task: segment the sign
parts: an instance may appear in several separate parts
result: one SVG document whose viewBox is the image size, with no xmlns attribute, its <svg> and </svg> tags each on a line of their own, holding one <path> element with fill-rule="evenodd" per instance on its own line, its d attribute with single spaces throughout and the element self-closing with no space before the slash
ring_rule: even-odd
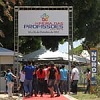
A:
<svg viewBox="0 0 100 100">
<path fill-rule="evenodd" d="M 91 62 L 91 85 L 95 85 L 96 84 L 96 80 L 97 68 L 98 61 L 97 58 L 97 49 L 95 48 L 91 48 L 90 50 L 91 60 L 90 58 Z"/>
<path fill-rule="evenodd" d="M 48 10 L 50 9 L 46 10 L 38 10 L 34 9 L 36 10 L 19 10 L 18 13 L 18 35 L 21 36 L 51 36 L 49 35 L 54 36 L 68 36 L 69 34 L 69 15 L 68 10 L 64 9 L 66 10 Z"/>
</svg>

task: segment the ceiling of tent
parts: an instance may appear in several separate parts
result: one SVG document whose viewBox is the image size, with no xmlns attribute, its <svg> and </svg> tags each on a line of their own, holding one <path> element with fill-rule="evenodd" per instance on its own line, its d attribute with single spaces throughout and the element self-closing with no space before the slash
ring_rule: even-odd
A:
<svg viewBox="0 0 100 100">
<path fill-rule="evenodd" d="M 24 56 L 23 55 L 23 59 L 24 61 L 31 60 L 45 61 L 50 61 L 51 60 L 56 61 L 54 60 L 61 61 L 67 61 L 68 63 L 69 59 L 69 55 L 67 53 L 63 53 L 59 51 L 55 51 L 55 52 L 48 50 L 44 49 L 46 48 L 42 48 L 38 50 L 28 54 Z M 89 60 L 84 57 L 76 55 L 71 56 L 70 54 L 70 61 L 71 61 L 79 63 L 83 63 L 87 64 L 90 63 Z"/>
<path fill-rule="evenodd" d="M 68 61 L 69 59 L 69 57 L 67 53 L 63 53 L 58 51 L 53 52 L 48 50 L 49 51 L 47 51 L 44 53 L 40 55 L 39 54 L 38 60 L 59 60 L 57 59 L 62 60 Z M 74 57 L 70 56 L 70 61 L 81 63 L 90 63 L 89 60 L 83 57 L 77 55 L 73 55 L 73 56 Z"/>
<path fill-rule="evenodd" d="M 39 55 L 44 54 L 42 53 L 46 52 L 46 49 L 44 47 L 40 49 L 30 53 L 23 56 L 23 60 L 25 61 L 29 60 L 33 60 L 37 59 Z"/>
<path fill-rule="evenodd" d="M 13 56 L 14 55 L 14 51 L 4 48 L 0 47 L 0 56 Z"/>
</svg>

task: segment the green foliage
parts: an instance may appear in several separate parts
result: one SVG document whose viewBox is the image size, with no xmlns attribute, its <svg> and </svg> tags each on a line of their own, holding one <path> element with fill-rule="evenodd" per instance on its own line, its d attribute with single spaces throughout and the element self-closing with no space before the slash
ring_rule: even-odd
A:
<svg viewBox="0 0 100 100">
<path fill-rule="evenodd" d="M 82 45 L 79 46 L 73 49 L 73 54 L 80 55 L 83 50 L 83 49 Z"/>
<path fill-rule="evenodd" d="M 99 69 L 100 65 L 98 68 L 97 80 L 97 84 L 95 90 L 94 90 L 96 95 L 99 97 L 100 97 L 100 67 Z"/>
<path fill-rule="evenodd" d="M 32 52 L 40 48 L 41 46 L 41 38 L 39 37 L 32 37 L 28 36 L 30 37 L 20 37 L 19 41 L 20 39 L 19 43 L 20 42 L 19 46 L 20 44 L 19 48 L 20 52 L 24 54 L 26 54 L 30 52 Z"/>
<path fill-rule="evenodd" d="M 96 95 L 92 94 L 83 94 L 83 91 L 80 92 L 79 91 L 77 95 L 70 95 L 73 97 L 79 100 L 100 100 L 100 97 L 99 99 Z M 83 88 L 84 88 L 84 87 L 83 86 Z"/>
<path fill-rule="evenodd" d="M 100 63 L 100 46 L 98 49 L 98 60 Z"/>
<path fill-rule="evenodd" d="M 100 42 L 100 30 L 99 26 L 100 28 L 100 22 L 99 24 L 100 20 L 99 13 L 100 12 L 99 8 L 100 10 L 100 5 L 96 5 L 100 2 L 97 0 L 76 0 L 74 4 L 74 39 L 79 38 L 77 39 L 84 37 L 85 37 L 85 41 L 84 44 L 86 44 L 86 45 L 91 47 L 96 46 L 96 44 Z"/>
<path fill-rule="evenodd" d="M 65 41 L 64 38 L 65 37 L 58 37 L 48 36 L 50 37 L 44 36 L 46 37 L 42 37 L 42 44 L 46 46 L 47 49 L 52 48 L 50 49 L 54 51 L 58 49 L 58 46 L 60 41 L 61 41 L 61 43 Z M 58 42 L 58 41 L 59 41 L 59 42 Z"/>
</svg>

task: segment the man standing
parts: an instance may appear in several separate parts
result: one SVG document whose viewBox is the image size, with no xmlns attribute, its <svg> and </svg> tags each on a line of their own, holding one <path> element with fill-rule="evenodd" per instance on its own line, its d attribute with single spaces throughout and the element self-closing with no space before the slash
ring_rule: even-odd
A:
<svg viewBox="0 0 100 100">
<path fill-rule="evenodd" d="M 65 94 L 67 94 L 67 89 L 68 85 L 67 87 L 68 83 L 67 85 L 68 81 L 67 83 L 68 79 L 67 81 L 68 77 L 68 71 L 65 67 L 65 65 L 62 65 L 61 69 L 60 70 L 60 90 L 62 95 L 64 90 Z"/>
<path fill-rule="evenodd" d="M 25 94 L 26 98 L 27 96 L 31 96 L 32 88 L 32 80 L 35 68 L 34 69 L 34 65 L 33 67 L 31 61 L 28 61 L 27 66 L 26 65 L 24 69 L 25 75 L 24 86 Z"/>
<path fill-rule="evenodd" d="M 77 86 L 79 78 L 79 71 L 75 66 L 75 65 L 70 66 L 72 67 L 71 78 L 71 87 L 72 85 L 71 90 L 73 94 L 77 94 Z"/>
<path fill-rule="evenodd" d="M 22 69 L 19 74 L 19 79 L 20 77 L 19 82 L 20 80 L 20 86 L 18 88 L 18 92 L 19 90 L 22 95 L 23 97 L 25 94 L 24 90 L 24 86 L 23 83 L 24 85 L 25 75 L 23 69 Z"/>
<path fill-rule="evenodd" d="M 90 93 L 90 85 L 91 73 L 89 68 L 87 68 L 86 73 L 87 85 L 85 92 L 86 95 L 87 92 Z"/>
</svg>

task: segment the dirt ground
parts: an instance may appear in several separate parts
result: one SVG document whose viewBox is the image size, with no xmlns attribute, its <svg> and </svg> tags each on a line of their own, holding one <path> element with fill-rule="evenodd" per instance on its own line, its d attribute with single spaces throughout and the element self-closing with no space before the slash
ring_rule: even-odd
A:
<svg viewBox="0 0 100 100">
<path fill-rule="evenodd" d="M 17 100 L 17 98 L 12 98 L 14 97 L 10 98 L 12 97 L 2 97 L 4 98 L 0 97 L 0 100 Z"/>
<path fill-rule="evenodd" d="M 18 97 L 19 96 L 15 95 L 12 97 L 8 97 L 8 95 L 6 94 L 0 94 L 0 100 L 18 100 Z"/>
</svg>

